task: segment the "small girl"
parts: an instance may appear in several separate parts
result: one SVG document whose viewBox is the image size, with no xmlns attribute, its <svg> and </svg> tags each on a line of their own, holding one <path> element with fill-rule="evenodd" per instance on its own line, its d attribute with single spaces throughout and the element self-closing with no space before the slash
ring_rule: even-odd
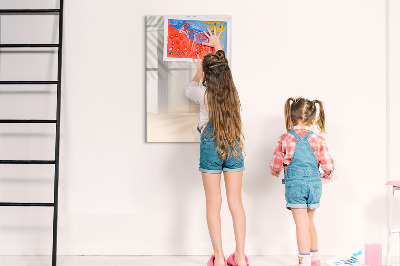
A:
<svg viewBox="0 0 400 266">
<path fill-rule="evenodd" d="M 216 52 L 210 53 L 204 56 L 202 62 L 198 59 L 195 63 L 197 67 L 197 72 L 185 91 L 186 96 L 200 105 L 200 117 L 198 125 L 198 129 L 201 134 L 200 155 L 200 163 L 199 170 L 201 171 L 206 198 L 206 214 L 208 227 L 214 252 L 206 266 L 223 266 L 228 265 L 237 266 L 248 266 L 248 260 L 244 253 L 246 229 L 246 219 L 241 197 L 241 191 L 244 166 L 244 161 L 242 153 L 243 145 L 242 126 L 240 112 L 240 103 L 237 91 L 234 84 L 228 62 L 219 40 L 220 36 L 216 31 L 212 32 L 209 29 L 209 34 L 205 33 L 210 42 L 204 44 L 214 48 Z M 225 260 L 222 247 L 220 210 L 221 206 L 221 197 L 220 182 L 222 171 L 224 175 L 228 205 L 232 216 L 236 243 L 236 251 Z"/>
<path fill-rule="evenodd" d="M 318 257 L 318 247 L 317 232 L 313 220 L 314 215 L 316 210 L 319 206 L 322 189 L 321 178 L 330 179 L 332 176 L 334 168 L 334 162 L 329 153 L 324 138 L 311 131 L 310 126 L 317 124 L 321 132 L 325 132 L 325 116 L 322 102 L 318 100 L 313 101 L 302 98 L 294 99 L 290 98 L 286 101 L 285 108 L 285 117 L 287 133 L 283 134 L 279 139 L 279 143 L 277 148 L 274 153 L 270 166 L 271 174 L 275 176 L 279 176 L 283 165 L 284 169 L 284 178 L 282 181 L 285 185 L 285 192 L 286 206 L 292 213 L 296 226 L 296 231 L 298 250 L 298 265 L 307 266 L 320 266 L 320 261 Z M 317 103 L 320 108 L 318 119 L 316 119 L 317 107 Z M 321 168 L 323 173 L 320 173 L 319 168 Z"/>
</svg>

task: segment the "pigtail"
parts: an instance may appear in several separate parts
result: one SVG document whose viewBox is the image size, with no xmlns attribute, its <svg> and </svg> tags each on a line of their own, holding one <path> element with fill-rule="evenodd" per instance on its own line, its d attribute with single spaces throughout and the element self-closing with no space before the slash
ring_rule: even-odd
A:
<svg viewBox="0 0 400 266">
<path fill-rule="evenodd" d="M 294 102 L 295 100 L 292 98 L 288 98 L 285 104 L 285 111 L 284 109 L 285 119 L 286 127 L 287 131 L 288 131 L 292 130 L 294 125 L 293 124 L 292 116 L 291 111 L 291 105 L 290 101 Z"/>
<path fill-rule="evenodd" d="M 323 102 L 322 102 L 318 100 L 314 100 L 313 102 L 314 106 L 315 104 L 319 104 L 320 109 L 318 118 L 317 123 L 317 124 L 320 129 L 321 133 L 326 133 L 325 126 L 325 117 L 323 105 Z"/>
</svg>

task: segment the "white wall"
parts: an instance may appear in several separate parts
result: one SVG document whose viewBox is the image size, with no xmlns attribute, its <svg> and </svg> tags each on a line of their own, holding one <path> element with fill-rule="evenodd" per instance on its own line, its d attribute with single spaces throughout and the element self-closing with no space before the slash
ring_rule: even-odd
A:
<svg viewBox="0 0 400 266">
<path fill-rule="evenodd" d="M 161 1 L 153 0 L 143 1 L 68 0 L 65 4 L 65 28 L 62 160 L 59 249 L 60 254 L 208 254 L 212 251 L 205 220 L 205 201 L 198 166 L 199 144 L 145 143 L 145 97 L 144 24 L 146 15 L 163 15 L 192 14 L 207 15 L 222 14 L 231 15 L 233 20 L 232 47 L 232 71 L 242 102 L 247 154 L 243 193 L 248 221 L 247 254 L 296 254 L 295 230 L 290 213 L 284 207 L 284 189 L 279 179 L 270 176 L 268 165 L 279 135 L 284 132 L 283 105 L 286 98 L 301 96 L 325 101 L 329 147 L 336 161 L 336 169 L 340 179 L 324 188 L 321 207 L 316 216 L 322 254 L 333 254 L 364 242 L 364 225 L 385 225 L 385 135 L 385 2 L 376 0 L 298 1 L 202 1 L 201 5 L 181 0 Z M 45 238 L 37 234 L 33 238 L 13 242 L 10 236 L 1 245 L 1 254 L 47 254 L 50 250 Z M 224 245 L 227 253 L 234 251 L 234 237 L 229 213 L 225 203 L 222 212 Z M 38 216 L 41 227 L 47 222 L 44 215 Z"/>
<path fill-rule="evenodd" d="M 390 122 L 389 125 L 389 139 L 388 143 L 389 159 L 388 164 L 389 162 L 388 180 L 400 180 L 400 178 L 397 167 L 400 159 L 399 148 L 400 150 L 400 141 L 399 137 L 400 131 L 400 125 L 399 121 L 400 111 L 400 106 L 398 103 L 400 96 L 400 78 L 399 74 L 400 68 L 400 37 L 398 33 L 400 29 L 400 19 L 397 15 L 400 11 L 400 5 L 399 1 L 389 0 L 389 26 L 388 31 L 389 35 L 389 55 L 388 76 L 389 94 L 388 117 Z M 399 193 L 395 196 L 393 226 L 395 228 L 399 228 L 400 224 L 400 202 Z M 399 251 L 399 236 L 394 234 L 391 241 L 392 245 L 392 256 L 399 256 L 398 249 Z"/>
</svg>

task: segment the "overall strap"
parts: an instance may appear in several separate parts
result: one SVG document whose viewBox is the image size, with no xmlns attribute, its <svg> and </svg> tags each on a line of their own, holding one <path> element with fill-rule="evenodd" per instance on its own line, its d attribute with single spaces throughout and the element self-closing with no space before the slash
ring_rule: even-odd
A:
<svg viewBox="0 0 400 266">
<path fill-rule="evenodd" d="M 298 133 L 293 130 L 292 130 L 287 133 L 289 133 L 295 137 L 297 141 L 301 140 L 301 138 L 298 134 Z"/>
<path fill-rule="evenodd" d="M 309 131 L 305 134 L 303 138 L 304 140 L 308 140 L 308 137 L 313 134 L 314 134 L 314 132 L 310 130 L 311 131 Z"/>
</svg>

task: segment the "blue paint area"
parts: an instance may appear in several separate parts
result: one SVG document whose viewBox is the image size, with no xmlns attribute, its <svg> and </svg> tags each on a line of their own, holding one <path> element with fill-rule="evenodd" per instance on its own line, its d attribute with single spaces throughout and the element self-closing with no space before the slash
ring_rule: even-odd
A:
<svg viewBox="0 0 400 266">
<path fill-rule="evenodd" d="M 201 38 L 203 34 L 204 31 L 207 32 L 207 28 L 210 28 L 210 24 L 203 22 L 205 21 L 199 20 L 190 20 L 172 19 L 168 19 L 169 28 L 170 27 L 175 28 L 179 30 L 184 31 L 189 38 L 195 43 L 207 42 L 207 37 L 205 36 L 204 35 L 205 39 Z M 222 38 L 220 38 L 221 43 L 225 50 L 227 46 L 227 22 L 225 21 L 218 21 L 216 22 L 223 23 L 221 27 L 225 28 L 221 34 Z M 211 20 L 209 21 L 206 22 L 215 22 Z M 192 31 L 190 30 L 188 29 L 192 29 Z"/>
</svg>

